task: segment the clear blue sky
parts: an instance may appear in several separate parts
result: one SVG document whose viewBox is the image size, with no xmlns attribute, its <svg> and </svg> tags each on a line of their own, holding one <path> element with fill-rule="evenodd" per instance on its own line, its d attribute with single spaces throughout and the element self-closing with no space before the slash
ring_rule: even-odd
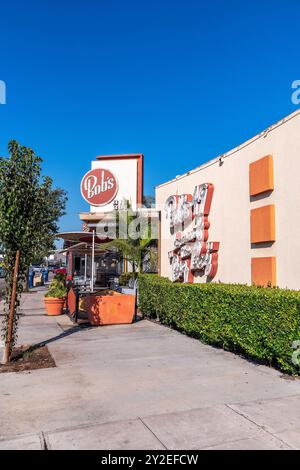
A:
<svg viewBox="0 0 300 470">
<path fill-rule="evenodd" d="M 297 108 L 291 101 L 291 82 L 300 78 L 300 0 L 214 1 L 138 0 L 45 0 L 10 1 L 1 3 L 0 50 L 0 79 L 7 83 L 7 105 L 0 105 L 0 155 L 7 154 L 7 141 L 13 138 L 34 149 L 44 160 L 44 173 L 53 177 L 56 184 L 65 188 L 69 193 L 68 214 L 61 222 L 61 229 L 70 230 L 79 228 L 78 211 L 88 209 L 80 195 L 79 186 L 82 175 L 90 168 L 90 162 L 98 154 L 143 152 L 145 156 L 145 194 L 153 194 L 156 185 L 192 168 L 240 143 Z"/>
</svg>

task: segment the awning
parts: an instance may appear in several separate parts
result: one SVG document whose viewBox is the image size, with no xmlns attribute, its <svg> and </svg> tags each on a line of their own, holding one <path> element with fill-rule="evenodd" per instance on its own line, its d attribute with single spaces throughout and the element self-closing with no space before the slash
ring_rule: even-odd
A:
<svg viewBox="0 0 300 470">
<path fill-rule="evenodd" d="M 91 278 L 91 291 L 94 292 L 95 266 L 95 255 L 101 254 L 107 251 L 100 248 L 101 244 L 111 241 L 108 237 L 102 238 L 98 236 L 95 230 L 91 232 L 65 232 L 57 234 L 57 238 L 61 238 L 65 241 L 65 245 L 69 245 L 70 246 L 65 246 L 62 252 L 73 252 L 80 253 L 80 250 L 86 257 L 89 253 L 91 256 L 92 271 Z M 86 272 L 85 274 L 85 280 L 86 278 Z M 86 262 L 85 265 L 86 268 Z"/>
<path fill-rule="evenodd" d="M 62 238 L 63 240 L 75 243 L 79 243 L 81 242 L 88 243 L 92 244 L 93 240 L 93 232 L 65 232 L 57 234 L 57 238 Z M 95 243 L 97 244 L 106 243 L 110 241 L 112 240 L 109 237 L 103 238 L 99 236 L 95 232 Z"/>
<path fill-rule="evenodd" d="M 92 243 L 80 242 L 82 243 L 77 243 L 61 249 L 57 252 L 61 254 L 63 253 L 72 252 L 79 256 L 88 255 L 91 255 Z M 108 250 L 100 248 L 101 245 L 95 245 L 95 256 L 99 256 L 108 252 Z"/>
</svg>

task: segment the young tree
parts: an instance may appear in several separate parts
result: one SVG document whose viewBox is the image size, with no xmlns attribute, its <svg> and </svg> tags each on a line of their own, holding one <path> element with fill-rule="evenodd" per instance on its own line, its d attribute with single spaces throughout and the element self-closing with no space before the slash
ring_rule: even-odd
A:
<svg viewBox="0 0 300 470">
<path fill-rule="evenodd" d="M 33 223 L 35 223 L 36 229 L 36 234 L 33 255 L 33 259 L 43 258 L 48 255 L 49 251 L 55 248 L 54 244 L 56 236 L 59 230 L 58 221 L 61 216 L 65 214 L 65 208 L 67 199 L 65 190 L 58 188 L 53 188 L 53 182 L 51 178 L 46 176 L 39 187 L 35 203 L 39 209 L 36 213 Z"/>
<path fill-rule="evenodd" d="M 11 350 L 17 339 L 17 324 L 18 320 L 17 309 L 30 263 L 35 257 L 46 256 L 49 250 L 53 248 L 55 237 L 58 230 L 57 221 L 64 213 L 67 198 L 64 190 L 52 188 L 52 179 L 48 177 L 41 178 L 41 165 L 42 159 L 36 155 L 32 149 L 20 145 L 15 141 L 10 141 L 8 146 L 9 158 L 0 157 L 0 243 L 4 251 L 4 267 L 6 274 L 5 280 L 6 284 L 4 310 L 5 315 L 3 325 L 2 336 L 5 341 L 7 336 L 9 310 L 13 280 L 13 269 L 17 250 L 20 250 L 20 258 L 17 282 L 17 294 L 14 309 L 14 317 L 12 341 L 10 346 Z"/>
</svg>

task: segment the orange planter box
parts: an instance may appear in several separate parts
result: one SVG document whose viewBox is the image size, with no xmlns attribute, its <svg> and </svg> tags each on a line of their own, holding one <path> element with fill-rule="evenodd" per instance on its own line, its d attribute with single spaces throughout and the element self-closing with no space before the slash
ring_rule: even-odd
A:
<svg viewBox="0 0 300 470">
<path fill-rule="evenodd" d="M 93 325 L 129 324 L 132 323 L 134 315 L 135 301 L 135 297 L 132 295 L 123 294 L 115 292 L 112 292 L 107 295 L 90 295 L 86 297 L 85 305 L 88 316 L 89 322 Z"/>
</svg>

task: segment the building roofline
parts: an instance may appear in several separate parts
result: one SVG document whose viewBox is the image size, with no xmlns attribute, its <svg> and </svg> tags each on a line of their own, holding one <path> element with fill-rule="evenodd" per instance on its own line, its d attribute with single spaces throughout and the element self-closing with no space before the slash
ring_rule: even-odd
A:
<svg viewBox="0 0 300 470">
<path fill-rule="evenodd" d="M 122 154 L 104 155 L 100 155 L 96 157 L 97 160 L 114 159 L 135 159 L 140 158 L 144 156 L 142 153 L 138 153 L 136 154 Z"/>
<path fill-rule="evenodd" d="M 160 188 L 179 180 L 191 174 L 195 173 L 215 164 L 219 163 L 220 158 L 224 159 L 229 157 L 251 144 L 257 140 L 261 138 L 265 138 L 271 132 L 277 128 L 291 120 L 296 117 L 300 114 L 300 108 L 275 123 L 246 141 L 223 154 L 220 154 L 216 157 L 187 172 L 177 176 L 168 181 L 156 186 L 155 188 Z"/>
</svg>

